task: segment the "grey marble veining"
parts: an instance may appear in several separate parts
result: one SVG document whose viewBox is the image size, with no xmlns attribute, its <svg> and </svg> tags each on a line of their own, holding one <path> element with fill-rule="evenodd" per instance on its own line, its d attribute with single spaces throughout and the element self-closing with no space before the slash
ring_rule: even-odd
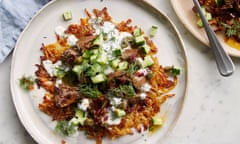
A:
<svg viewBox="0 0 240 144">
<path fill-rule="evenodd" d="M 180 32 L 186 47 L 188 55 L 189 69 L 189 87 L 182 113 L 175 127 L 170 135 L 165 139 L 164 144 L 239 144 L 240 124 L 240 89 L 239 85 L 240 79 L 240 58 L 232 58 L 236 66 L 236 72 L 230 77 L 224 78 L 218 73 L 214 59 L 210 49 L 206 46 L 202 44 L 189 33 L 180 22 L 173 10 L 168 0 L 148 0 L 151 2 L 157 7 L 167 14 L 176 25 Z M 1 115 L 0 120 L 0 144 L 33 144 L 35 143 L 22 126 L 16 114 L 11 98 L 9 86 L 9 78 L 11 57 L 10 55 L 4 63 L 0 65 L 0 111 Z"/>
</svg>

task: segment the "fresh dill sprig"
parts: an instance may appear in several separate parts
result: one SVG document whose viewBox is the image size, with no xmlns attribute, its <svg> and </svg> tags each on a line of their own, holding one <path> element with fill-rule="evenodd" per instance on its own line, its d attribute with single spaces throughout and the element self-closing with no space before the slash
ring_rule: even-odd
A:
<svg viewBox="0 0 240 144">
<path fill-rule="evenodd" d="M 64 120 L 62 121 L 58 121 L 57 126 L 56 124 L 55 130 L 56 132 L 61 134 L 65 136 L 69 136 L 75 134 L 77 130 L 78 129 L 75 129 L 74 125 L 71 124 L 70 125 L 68 121 Z"/>
<path fill-rule="evenodd" d="M 35 81 L 33 77 L 29 76 L 23 76 L 23 77 L 19 79 L 19 84 L 22 89 L 26 91 L 29 91 L 33 89 L 34 88 L 33 84 L 34 86 Z"/>
<path fill-rule="evenodd" d="M 226 29 L 226 33 L 225 33 L 227 37 L 230 37 L 236 35 L 237 33 L 236 29 Z"/>
<path fill-rule="evenodd" d="M 101 93 L 98 89 L 97 85 L 93 85 L 92 87 L 92 85 L 84 84 L 80 84 L 79 86 L 80 92 L 83 96 L 92 98 L 96 98 L 100 96 L 101 94 Z"/>
<path fill-rule="evenodd" d="M 135 95 L 136 95 L 136 93 L 134 89 L 132 84 L 127 84 L 129 85 L 120 85 L 120 87 L 119 87 L 121 91 L 125 96 L 129 98 Z"/>
<path fill-rule="evenodd" d="M 240 38 L 240 22 L 238 20 L 234 20 L 232 25 L 227 24 L 223 23 L 221 24 L 224 26 L 225 30 L 225 35 L 228 37 L 235 37 Z"/>
<path fill-rule="evenodd" d="M 130 76 L 136 71 L 140 69 L 140 66 L 135 62 L 131 64 L 130 63 L 128 70 L 129 71 L 127 71 Z"/>
<path fill-rule="evenodd" d="M 124 97 L 129 98 L 134 96 L 135 94 L 136 96 L 136 93 L 132 84 L 128 84 L 124 85 L 120 85 L 119 87 L 113 88 L 108 90 L 107 95 L 109 97 Z"/>
</svg>

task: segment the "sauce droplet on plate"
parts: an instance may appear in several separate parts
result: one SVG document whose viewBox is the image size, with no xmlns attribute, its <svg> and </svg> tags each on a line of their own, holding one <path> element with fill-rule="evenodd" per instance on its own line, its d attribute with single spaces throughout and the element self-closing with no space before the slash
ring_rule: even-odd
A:
<svg viewBox="0 0 240 144">
<path fill-rule="evenodd" d="M 238 50 L 240 50 L 240 42 L 238 42 L 232 38 L 228 38 L 226 39 L 225 40 L 225 41 L 229 46 Z"/>
</svg>

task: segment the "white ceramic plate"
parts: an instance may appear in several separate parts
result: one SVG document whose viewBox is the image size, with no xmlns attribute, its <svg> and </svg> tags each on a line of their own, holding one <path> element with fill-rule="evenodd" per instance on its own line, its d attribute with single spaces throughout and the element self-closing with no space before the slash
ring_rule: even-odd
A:
<svg viewBox="0 0 240 144">
<path fill-rule="evenodd" d="M 65 27 L 71 23 L 78 23 L 80 17 L 85 17 L 84 8 L 91 10 L 94 8 L 102 9 L 103 7 L 107 7 L 110 14 L 116 21 L 124 20 L 131 18 L 134 24 L 139 25 L 147 33 L 152 25 L 157 25 L 159 28 L 157 35 L 153 40 L 159 49 L 158 57 L 161 64 L 164 65 L 174 65 L 181 68 L 181 74 L 178 86 L 174 89 L 173 93 L 176 93 L 176 96 L 163 105 L 161 114 L 167 114 L 166 122 L 162 128 L 152 135 L 146 134 L 135 134 L 131 136 L 125 136 L 119 139 L 112 141 L 104 138 L 103 144 L 127 144 L 160 143 L 172 129 L 177 119 L 180 114 L 187 88 L 187 60 L 182 41 L 175 27 L 166 16 L 145 1 L 139 0 L 105 0 L 102 2 L 99 0 L 57 0 L 51 2 L 40 11 L 32 20 L 25 29 L 18 41 L 15 48 L 12 61 L 11 74 L 11 86 L 12 96 L 19 118 L 32 137 L 40 144 L 60 144 L 63 138 L 68 144 L 86 143 L 93 144 L 96 142 L 88 139 L 82 134 L 77 137 L 64 138 L 54 133 L 53 129 L 56 123 L 51 121 L 50 117 L 38 110 L 38 105 L 42 100 L 43 91 L 35 91 L 28 94 L 19 88 L 19 79 L 24 75 L 33 75 L 36 70 L 35 64 L 40 62 L 39 57 L 41 54 L 40 48 L 42 43 L 51 43 L 56 41 L 54 31 L 55 27 L 60 25 Z M 62 18 L 62 13 L 70 9 L 74 18 L 69 22 L 64 22 Z"/>
<path fill-rule="evenodd" d="M 197 23 L 197 18 L 195 14 L 193 13 L 192 8 L 194 5 L 192 0 L 171 0 L 171 3 L 177 15 L 181 21 L 190 32 L 198 39 L 202 42 L 207 45 L 209 45 L 209 42 L 206 34 L 203 28 L 201 29 L 197 26 L 196 21 Z M 218 34 L 217 36 L 224 48 L 231 56 L 240 57 L 240 50 L 238 50 L 229 46 L 229 45 L 225 43 L 223 34 Z"/>
</svg>

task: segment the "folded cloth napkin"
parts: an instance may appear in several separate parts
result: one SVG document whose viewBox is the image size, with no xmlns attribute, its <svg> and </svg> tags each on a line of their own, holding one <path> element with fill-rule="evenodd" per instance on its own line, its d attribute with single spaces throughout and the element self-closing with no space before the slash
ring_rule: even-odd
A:
<svg viewBox="0 0 240 144">
<path fill-rule="evenodd" d="M 45 4 L 50 1 L 48 0 L 0 0 L 0 63 L 2 63 L 6 57 L 7 57 L 14 47 L 17 39 L 21 32 L 35 13 Z"/>
</svg>

